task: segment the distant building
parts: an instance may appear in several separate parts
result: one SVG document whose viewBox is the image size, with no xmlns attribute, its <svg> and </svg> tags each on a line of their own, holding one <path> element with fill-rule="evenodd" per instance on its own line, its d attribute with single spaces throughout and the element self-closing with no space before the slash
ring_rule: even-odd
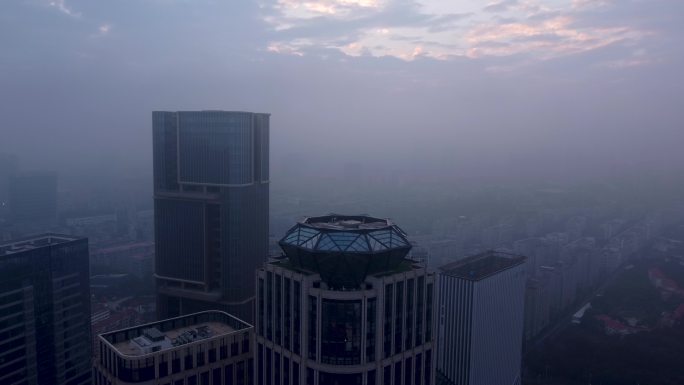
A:
<svg viewBox="0 0 684 385">
<path fill-rule="evenodd" d="M 154 185 L 156 262 L 155 269 L 158 290 L 158 314 L 160 319 L 212 309 L 224 310 L 243 319 L 251 320 L 254 300 L 253 273 L 267 259 L 269 242 L 269 114 L 219 111 L 197 111 L 193 112 L 153 112 Z"/>
<path fill-rule="evenodd" d="M 525 282 L 525 257 L 493 252 L 488 252 L 467 258 L 441 267 L 438 278 L 440 314 L 439 327 L 437 371 L 455 385 L 519 385 L 521 381 L 521 362 L 524 318 Z"/>
<path fill-rule="evenodd" d="M 218 384 L 245 385 L 253 384 L 253 354 L 254 330 L 252 326 L 226 313 L 217 311 L 207 311 L 105 333 L 99 336 L 98 357 L 95 364 L 95 385 L 145 384 L 150 385 L 180 384 L 189 385 Z"/>
<path fill-rule="evenodd" d="M 434 384 L 435 336 L 433 306 L 435 299 L 434 276 L 406 257 L 411 247 L 403 231 L 390 221 L 366 216 L 345 216 L 332 214 L 327 216 L 306 218 L 288 231 L 280 243 L 285 255 L 274 259 L 258 271 L 256 378 L 256 385 L 327 385 Z"/>
<path fill-rule="evenodd" d="M 10 218 L 13 223 L 23 223 L 39 221 L 55 221 L 57 212 L 57 174 L 50 172 L 35 172 L 18 174 L 10 176 L 9 185 L 8 203 L 10 211 Z"/>
<path fill-rule="evenodd" d="M 0 244 L 0 316 L 2 320 L 0 338 L 0 384 L 74 385 L 91 383 L 91 357 L 89 284 L 88 247 L 87 239 L 54 234 L 46 234 Z"/>
</svg>

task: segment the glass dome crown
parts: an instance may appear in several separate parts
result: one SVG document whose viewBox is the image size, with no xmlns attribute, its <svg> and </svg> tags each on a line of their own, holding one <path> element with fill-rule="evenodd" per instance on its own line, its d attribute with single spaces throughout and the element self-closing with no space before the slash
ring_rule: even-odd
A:
<svg viewBox="0 0 684 385">
<path fill-rule="evenodd" d="M 349 288 L 359 286 L 368 274 L 373 274 L 391 270 L 401 263 L 412 247 L 403 231 L 389 220 L 376 218 L 365 215 L 354 216 L 331 214 L 325 216 L 304 218 L 289 230 L 279 243 L 288 258 L 295 267 L 319 273 L 322 279 L 331 286 Z"/>
</svg>

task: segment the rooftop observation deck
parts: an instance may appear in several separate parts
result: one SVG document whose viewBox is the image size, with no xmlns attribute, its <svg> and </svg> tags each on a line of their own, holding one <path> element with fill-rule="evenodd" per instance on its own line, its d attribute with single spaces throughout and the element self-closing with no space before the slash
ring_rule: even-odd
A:
<svg viewBox="0 0 684 385">
<path fill-rule="evenodd" d="M 440 272 L 445 275 L 473 281 L 478 281 L 486 278 L 525 262 L 526 257 L 518 255 L 504 253 L 492 251 L 488 251 L 483 253 L 468 257 L 463 259 L 443 266 L 439 268 Z"/>
<path fill-rule="evenodd" d="M 123 356 L 136 357 L 167 350 L 210 339 L 248 330 L 253 326 L 229 314 L 218 311 L 206 311 L 129 328 L 102 334 L 98 337 L 106 341 L 116 352 Z"/>
</svg>

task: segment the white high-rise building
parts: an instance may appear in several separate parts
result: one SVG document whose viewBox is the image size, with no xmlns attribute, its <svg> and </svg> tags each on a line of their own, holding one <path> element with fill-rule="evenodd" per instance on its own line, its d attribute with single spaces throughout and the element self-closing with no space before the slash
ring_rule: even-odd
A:
<svg viewBox="0 0 684 385">
<path fill-rule="evenodd" d="M 257 272 L 256 359 L 255 385 L 434 385 L 435 351 L 435 276 L 407 256 L 411 246 L 403 231 L 390 221 L 363 215 L 355 216 L 328 215 L 306 218 L 290 229 L 280 243 L 286 255 L 274 259 Z"/>
<path fill-rule="evenodd" d="M 438 275 L 439 307 L 438 345 L 437 366 L 438 376 L 456 385 L 518 385 L 522 382 L 520 374 L 524 323 L 525 275 L 525 257 L 494 252 L 486 252 L 441 267 Z"/>
</svg>

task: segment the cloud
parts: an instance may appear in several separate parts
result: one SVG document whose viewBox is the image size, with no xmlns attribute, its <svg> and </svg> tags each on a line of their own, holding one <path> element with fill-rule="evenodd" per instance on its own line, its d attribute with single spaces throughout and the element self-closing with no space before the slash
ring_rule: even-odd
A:
<svg viewBox="0 0 684 385">
<path fill-rule="evenodd" d="M 522 62 L 527 63 L 583 53 L 621 43 L 636 44 L 649 35 L 630 20 L 612 20 L 595 16 L 601 14 L 595 8 L 620 5 L 609 0 L 500 0 L 489 3 L 483 8 L 478 1 L 465 0 L 447 4 L 438 0 L 396 0 L 335 0 L 313 1 L 279 0 L 266 9 L 264 20 L 272 28 L 269 51 L 278 53 L 303 55 L 321 50 L 335 50 L 349 56 L 390 56 L 409 61 L 420 57 L 444 60 L 465 57 L 475 60 L 491 57 L 526 56 Z M 504 67 L 517 67 L 513 64 Z"/>
<path fill-rule="evenodd" d="M 57 9 L 64 14 L 65 14 L 72 17 L 79 18 L 83 15 L 79 12 L 75 12 L 66 4 L 66 0 L 54 0 L 49 3 L 50 6 L 55 8 Z"/>
</svg>

